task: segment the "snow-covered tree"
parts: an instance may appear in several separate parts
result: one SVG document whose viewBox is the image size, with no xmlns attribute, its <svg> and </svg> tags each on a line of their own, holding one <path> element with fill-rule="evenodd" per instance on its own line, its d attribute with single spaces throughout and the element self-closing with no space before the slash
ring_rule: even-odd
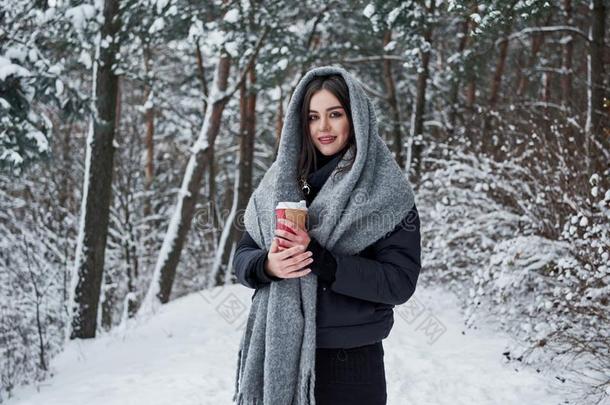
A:
<svg viewBox="0 0 610 405">
<path fill-rule="evenodd" d="M 120 45 L 118 34 L 120 27 L 119 0 L 105 0 L 103 7 L 103 22 L 95 39 L 95 58 L 93 62 L 93 104 L 86 144 L 85 167 L 80 223 L 72 281 L 70 304 L 71 322 L 70 338 L 95 338 L 98 322 L 98 308 L 103 274 L 111 197 L 114 150 L 118 146 L 114 139 L 117 122 L 117 99 L 119 81 L 115 66 Z"/>
</svg>

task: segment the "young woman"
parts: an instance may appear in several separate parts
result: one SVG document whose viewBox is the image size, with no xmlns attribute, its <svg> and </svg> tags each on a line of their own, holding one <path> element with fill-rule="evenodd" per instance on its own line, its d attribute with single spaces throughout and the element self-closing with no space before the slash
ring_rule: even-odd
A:
<svg viewBox="0 0 610 405">
<path fill-rule="evenodd" d="M 393 325 L 393 307 L 407 301 L 414 292 L 420 269 L 420 244 L 419 219 L 411 187 L 379 135 L 373 106 L 358 81 L 342 68 L 327 66 L 312 69 L 299 82 L 291 99 L 281 136 L 277 158 L 250 199 L 244 218 L 246 230 L 234 254 L 235 274 L 240 283 L 255 290 L 246 327 L 239 350 L 234 400 L 239 404 L 379 405 L 387 403 L 383 340 L 388 336 Z M 306 200 L 308 209 L 308 230 L 301 230 L 289 221 L 275 219 L 274 209 L 278 202 Z M 276 230 L 278 220 L 293 231 Z"/>
</svg>

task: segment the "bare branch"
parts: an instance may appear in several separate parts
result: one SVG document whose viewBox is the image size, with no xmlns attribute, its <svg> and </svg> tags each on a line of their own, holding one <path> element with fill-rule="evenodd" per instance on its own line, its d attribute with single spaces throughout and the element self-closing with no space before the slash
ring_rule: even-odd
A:
<svg viewBox="0 0 610 405">
<path fill-rule="evenodd" d="M 579 29 L 575 27 L 571 26 L 559 25 L 561 26 L 552 26 L 530 27 L 524 29 L 518 32 L 512 34 L 505 38 L 502 38 L 496 41 L 496 45 L 503 41 L 507 40 L 520 39 L 521 37 L 535 33 L 544 32 L 566 32 L 573 33 L 585 39 L 589 43 L 593 41 L 586 33 Z"/>
<path fill-rule="evenodd" d="M 361 63 L 381 61 L 387 60 L 405 62 L 408 60 L 402 56 L 394 55 L 380 55 L 378 56 L 357 57 L 355 58 L 345 58 L 337 61 L 343 63 Z"/>
</svg>

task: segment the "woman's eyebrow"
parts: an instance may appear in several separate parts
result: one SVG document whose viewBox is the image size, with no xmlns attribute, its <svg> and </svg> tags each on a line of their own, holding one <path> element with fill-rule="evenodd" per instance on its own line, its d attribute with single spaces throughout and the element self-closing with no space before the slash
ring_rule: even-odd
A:
<svg viewBox="0 0 610 405">
<path fill-rule="evenodd" d="M 340 106 L 332 106 L 334 107 L 327 108 L 326 111 L 330 111 L 336 109 L 341 109 L 344 107 Z M 315 110 L 309 110 L 309 112 L 313 112 L 317 113 L 317 111 Z"/>
</svg>

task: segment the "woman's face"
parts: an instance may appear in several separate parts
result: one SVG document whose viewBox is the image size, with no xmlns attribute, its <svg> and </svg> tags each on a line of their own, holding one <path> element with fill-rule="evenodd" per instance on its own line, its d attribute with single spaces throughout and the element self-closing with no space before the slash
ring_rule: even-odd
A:
<svg viewBox="0 0 610 405">
<path fill-rule="evenodd" d="M 308 117 L 310 134 L 312 141 L 315 146 L 323 155 L 328 156 L 332 155 L 342 150 L 347 143 L 350 133 L 350 127 L 348 118 L 346 112 L 341 105 L 338 99 L 328 90 L 322 89 L 313 95 L 310 101 Z"/>
</svg>

